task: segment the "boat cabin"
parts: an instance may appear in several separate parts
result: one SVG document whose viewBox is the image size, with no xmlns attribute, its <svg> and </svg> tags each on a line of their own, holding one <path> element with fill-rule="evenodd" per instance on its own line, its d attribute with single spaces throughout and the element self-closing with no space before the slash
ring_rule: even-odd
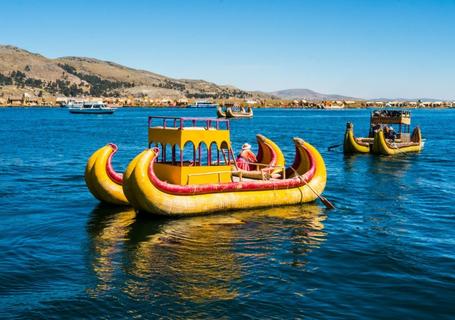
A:
<svg viewBox="0 0 455 320">
<path fill-rule="evenodd" d="M 232 181 L 232 171 L 231 164 L 234 159 L 231 147 L 230 136 L 230 127 L 229 120 L 212 118 L 192 118 L 172 117 L 150 116 L 148 120 L 148 137 L 149 147 L 157 147 L 160 153 L 154 164 L 154 170 L 160 180 L 179 185 L 187 185 L 213 183 L 226 183 Z"/>
<path fill-rule="evenodd" d="M 404 110 L 375 110 L 371 112 L 370 123 L 370 131 L 369 136 L 374 138 L 374 131 L 380 128 L 382 129 L 387 126 L 389 127 L 393 125 L 398 126 L 397 134 L 397 138 L 403 141 L 410 141 L 410 134 L 411 116 L 410 111 Z"/>
<path fill-rule="evenodd" d="M 83 102 L 82 108 L 87 109 L 102 109 L 108 107 L 102 102 L 85 102 L 84 104 Z"/>
<path fill-rule="evenodd" d="M 221 106 L 226 108 L 229 107 L 233 108 L 238 107 L 239 107 L 239 104 L 234 102 L 226 102 L 221 105 Z"/>
</svg>

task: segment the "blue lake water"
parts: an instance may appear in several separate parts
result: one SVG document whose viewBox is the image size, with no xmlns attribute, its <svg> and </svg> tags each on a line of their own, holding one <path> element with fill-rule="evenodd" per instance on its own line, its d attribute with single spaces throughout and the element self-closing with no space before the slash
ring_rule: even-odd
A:
<svg viewBox="0 0 455 320">
<path fill-rule="evenodd" d="M 326 162 L 329 177 L 325 194 L 338 208 L 328 212 L 320 202 L 307 205 L 244 211 L 200 217 L 169 220 L 138 214 L 131 210 L 100 205 L 86 189 L 83 176 L 86 161 L 92 152 L 110 141 L 119 145 L 119 151 L 114 160 L 114 167 L 121 172 L 133 157 L 147 146 L 147 115 L 214 116 L 214 109 L 120 109 L 113 115 L 71 115 L 67 110 L 34 108 L 20 109 L 0 108 L 0 318 L 94 318 L 286 318 L 411 319 L 452 318 L 455 314 L 455 110 L 412 110 L 413 125 L 420 125 L 426 142 L 423 152 L 392 157 L 380 157 L 368 155 L 344 156 L 341 148 L 329 152 L 326 147 L 342 142 L 346 121 L 354 122 L 356 135 L 366 135 L 370 110 L 255 110 L 255 118 L 231 121 L 231 138 L 236 151 L 245 141 L 255 146 L 255 133 L 261 133 L 278 143 L 291 162 L 294 155 L 292 136 L 302 137 L 320 150 Z"/>
</svg>

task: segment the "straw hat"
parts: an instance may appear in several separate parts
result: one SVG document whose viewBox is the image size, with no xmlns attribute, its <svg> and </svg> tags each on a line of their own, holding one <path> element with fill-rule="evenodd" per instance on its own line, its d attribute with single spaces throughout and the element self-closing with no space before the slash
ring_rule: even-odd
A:
<svg viewBox="0 0 455 320">
<path fill-rule="evenodd" d="M 247 143 L 245 143 L 244 145 L 243 143 L 242 150 L 250 150 L 251 149 L 251 145 Z"/>
</svg>

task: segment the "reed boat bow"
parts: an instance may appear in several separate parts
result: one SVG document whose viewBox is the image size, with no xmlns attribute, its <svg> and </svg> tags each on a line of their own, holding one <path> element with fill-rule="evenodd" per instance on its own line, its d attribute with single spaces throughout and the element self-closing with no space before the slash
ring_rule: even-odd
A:
<svg viewBox="0 0 455 320">
<path fill-rule="evenodd" d="M 222 106 L 218 105 L 217 108 L 217 117 L 220 118 L 226 118 L 226 112 L 224 111 L 223 110 Z"/>
<path fill-rule="evenodd" d="M 275 143 L 270 139 L 260 134 L 257 134 L 256 137 L 258 145 L 257 162 L 255 163 L 251 163 L 250 166 L 255 167 L 255 170 L 250 170 L 252 171 L 238 169 L 232 173 L 235 176 L 240 176 L 248 178 L 259 179 L 263 178 L 264 175 L 271 177 L 278 174 L 282 173 L 285 168 L 285 158 L 281 150 L 276 143 Z"/>
<path fill-rule="evenodd" d="M 369 153 L 370 151 L 370 145 L 368 142 L 364 142 L 359 139 L 355 137 L 354 133 L 353 124 L 349 121 L 346 126 L 345 136 L 344 137 L 343 150 L 345 154 L 358 153 Z"/>
<path fill-rule="evenodd" d="M 123 205 L 127 205 L 128 201 L 123 192 L 123 175 L 117 172 L 113 169 L 111 161 L 118 148 L 115 144 L 110 143 L 94 152 L 87 162 L 85 173 L 85 178 L 86 184 L 91 193 L 100 201 L 113 204 Z"/>
</svg>

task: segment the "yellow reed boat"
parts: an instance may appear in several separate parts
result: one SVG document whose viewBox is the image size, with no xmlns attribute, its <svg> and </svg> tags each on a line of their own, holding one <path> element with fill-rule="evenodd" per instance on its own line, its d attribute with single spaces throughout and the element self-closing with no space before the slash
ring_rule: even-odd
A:
<svg viewBox="0 0 455 320">
<path fill-rule="evenodd" d="M 218 106 L 217 109 L 217 117 L 220 118 L 252 118 L 253 116 L 253 111 L 251 107 L 239 107 L 238 105 L 234 104 L 225 104 L 223 109 L 223 106 Z"/>
<path fill-rule="evenodd" d="M 112 145 L 107 145 L 94 153 L 87 164 L 86 177 L 87 185 L 95 197 L 102 201 L 124 205 L 125 200 L 136 209 L 154 214 L 172 216 L 180 216 L 202 214 L 220 211 L 307 203 L 316 200 L 324 190 L 326 182 L 326 170 L 323 158 L 313 146 L 301 139 L 293 138 L 296 150 L 294 163 L 285 169 L 282 151 L 269 139 L 258 134 L 259 155 L 260 163 L 270 174 L 249 177 L 236 168 L 230 140 L 229 120 L 202 118 L 185 118 L 149 117 L 149 147 L 133 159 L 122 176 L 114 171 L 110 163 L 112 156 L 117 149 Z M 123 186 L 122 193 L 117 186 Z M 155 125 L 158 120 L 161 125 Z"/>
<path fill-rule="evenodd" d="M 400 153 L 419 152 L 423 147 L 423 142 L 420 128 L 416 126 L 411 135 L 410 131 L 411 119 L 411 115 L 409 111 L 399 110 L 376 110 L 371 113 L 370 120 L 370 127 L 369 136 L 364 138 L 355 137 L 353 128 L 353 124 L 348 122 L 346 128 L 343 145 L 344 153 L 348 154 L 353 153 L 369 153 L 385 155 L 392 155 Z M 393 125 L 397 126 L 397 130 L 393 129 Z"/>
</svg>

